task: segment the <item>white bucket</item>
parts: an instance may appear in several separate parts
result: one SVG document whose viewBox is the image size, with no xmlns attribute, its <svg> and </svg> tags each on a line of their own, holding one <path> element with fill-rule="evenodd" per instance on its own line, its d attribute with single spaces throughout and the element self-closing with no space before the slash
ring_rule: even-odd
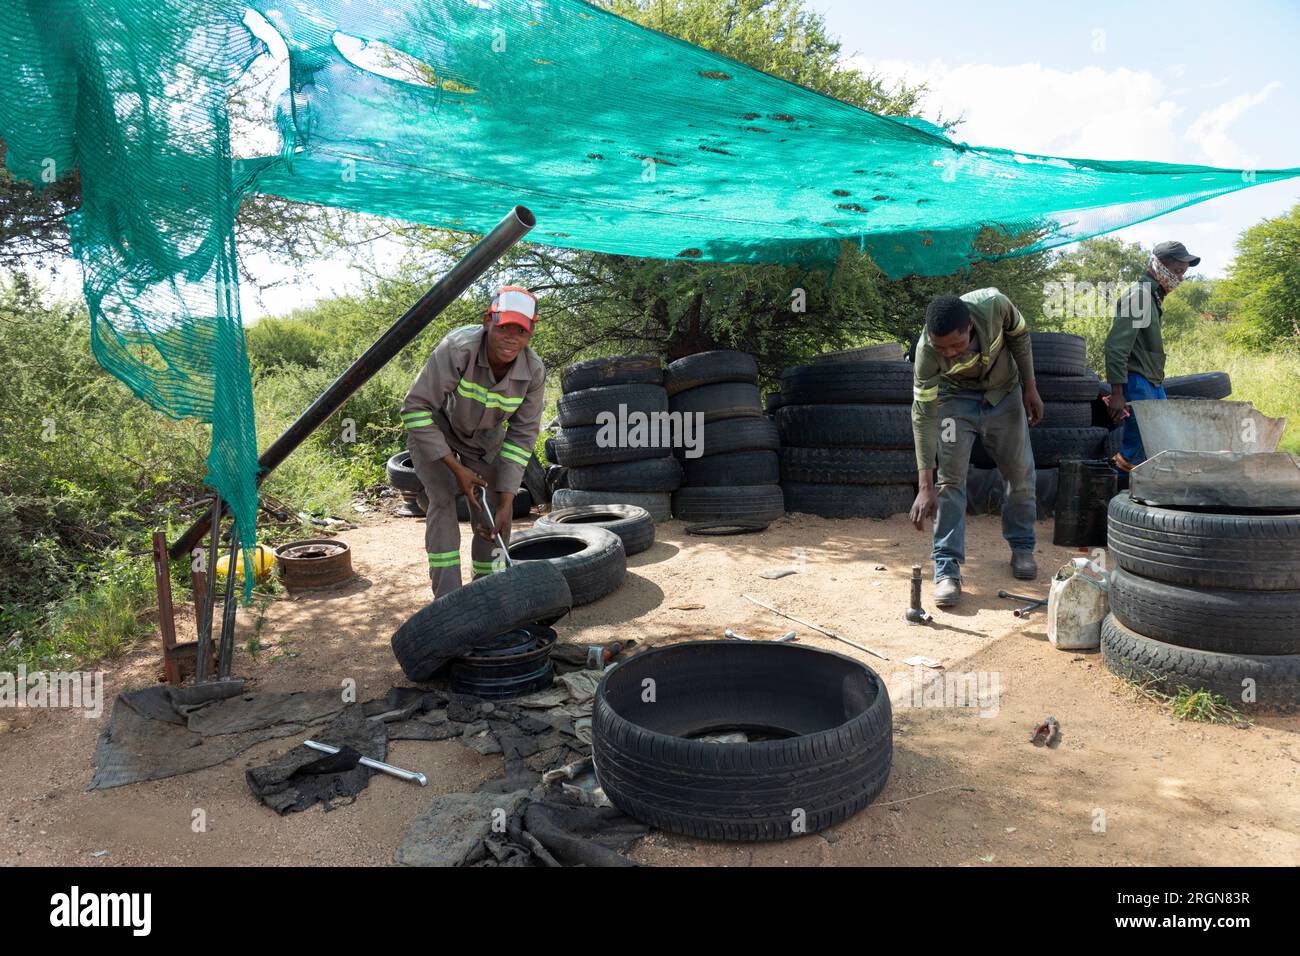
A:
<svg viewBox="0 0 1300 956">
<path fill-rule="evenodd" d="M 1050 586 L 1047 609 L 1048 617 L 1048 639 L 1053 646 L 1065 650 L 1094 649 L 1099 648 L 1101 624 L 1108 610 L 1108 579 L 1104 568 L 1086 558 L 1078 556 L 1057 571 Z"/>
</svg>

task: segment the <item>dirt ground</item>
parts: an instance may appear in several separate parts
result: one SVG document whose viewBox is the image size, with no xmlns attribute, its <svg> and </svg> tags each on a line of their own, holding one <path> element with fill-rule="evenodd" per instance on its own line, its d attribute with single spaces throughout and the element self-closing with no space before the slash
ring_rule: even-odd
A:
<svg viewBox="0 0 1300 956">
<path fill-rule="evenodd" d="M 654 548 L 630 559 L 627 581 L 614 595 L 574 611 L 557 626 L 563 640 L 586 642 L 629 635 L 649 644 L 720 636 L 726 626 L 751 636 L 776 637 L 792 625 L 741 598 L 746 593 L 880 651 L 887 662 L 798 627 L 799 641 L 861 659 L 883 675 L 895 705 L 895 758 L 888 784 L 878 802 L 829 832 L 775 844 L 735 845 L 653 834 L 632 850 L 636 860 L 658 865 L 1101 865 L 1296 864 L 1300 854 L 1300 718 L 1262 718 L 1247 728 L 1178 722 L 1107 673 L 1097 653 L 1058 651 L 1047 642 L 1042 612 L 1018 621 L 997 589 L 1045 594 L 1047 577 L 1071 552 L 1039 544 L 1040 581 L 1013 582 L 996 517 L 969 520 L 965 602 L 927 628 L 905 624 L 911 563 L 928 559 L 928 540 L 904 519 L 834 521 L 789 515 L 760 535 L 724 539 L 687 537 L 680 522 L 661 524 Z M 94 865 L 389 864 L 407 826 L 435 794 L 472 789 L 501 770 L 501 756 L 482 756 L 454 741 L 393 743 L 389 762 L 428 774 L 427 789 L 378 775 L 353 805 L 279 817 L 252 798 L 242 772 L 293 747 L 289 738 L 258 745 L 224 764 L 187 775 L 90 793 L 91 755 L 115 693 L 147 686 L 162 676 L 154 641 L 105 669 L 105 713 L 95 720 L 71 711 L 0 710 L 1 813 L 4 864 Z M 244 646 L 259 616 L 251 607 L 239 613 L 235 671 L 265 690 L 322 689 L 354 678 L 362 701 L 405 681 L 388 645 L 392 631 L 427 599 L 421 521 L 378 515 L 341 536 L 351 545 L 358 578 L 338 591 L 275 599 L 256 633 L 265 647 L 254 660 Z M 995 708 L 914 706 L 914 672 L 901 661 L 918 653 L 941 661 L 949 674 L 974 673 L 999 682 Z M 1063 741 L 1053 749 L 1030 746 L 1031 726 L 1049 713 L 1059 719 Z M 758 572 L 789 565 L 799 573 L 769 581 Z M 180 616 L 180 633 L 193 634 L 192 617 Z M 1051 541 L 1051 523 L 1038 524 L 1040 541 Z"/>
</svg>

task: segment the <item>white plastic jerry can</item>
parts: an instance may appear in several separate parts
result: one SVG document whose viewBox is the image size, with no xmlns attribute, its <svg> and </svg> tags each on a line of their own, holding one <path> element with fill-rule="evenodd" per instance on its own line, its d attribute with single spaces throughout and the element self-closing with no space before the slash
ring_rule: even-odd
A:
<svg viewBox="0 0 1300 956">
<path fill-rule="evenodd" d="M 1099 647 L 1101 624 L 1108 610 L 1108 576 L 1101 566 L 1084 557 L 1077 557 L 1061 567 L 1054 576 L 1050 587 L 1048 601 L 1048 639 L 1053 646 L 1064 650 L 1095 649 Z"/>
</svg>

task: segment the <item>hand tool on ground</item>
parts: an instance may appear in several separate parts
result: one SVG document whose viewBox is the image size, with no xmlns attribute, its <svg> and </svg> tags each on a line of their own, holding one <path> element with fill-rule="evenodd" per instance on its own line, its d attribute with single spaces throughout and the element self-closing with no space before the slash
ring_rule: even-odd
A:
<svg viewBox="0 0 1300 956">
<path fill-rule="evenodd" d="M 780 637 L 769 641 L 763 639 L 747 637 L 738 634 L 730 629 L 724 630 L 724 637 L 732 639 L 751 642 L 772 643 L 789 643 L 797 640 L 796 632 L 792 630 L 787 632 Z"/>
<path fill-rule="evenodd" d="M 489 505 L 485 487 L 480 485 L 478 489 L 481 505 L 488 519 L 488 527 L 494 531 L 496 541 L 506 567 L 512 566 L 513 562 L 505 545 L 499 533 L 495 533 L 495 518 Z"/>
<path fill-rule="evenodd" d="M 359 761 L 363 765 L 403 780 L 416 782 L 422 787 L 427 785 L 427 777 L 422 773 L 405 770 L 386 763 L 362 756 Z M 340 748 L 309 739 L 303 741 L 303 745 L 311 749 L 328 754 L 337 754 Z"/>
<path fill-rule="evenodd" d="M 783 612 L 748 595 L 741 595 L 747 600 L 780 616 L 816 631 L 826 636 L 844 643 L 855 648 L 884 660 L 890 660 L 887 656 L 849 640 L 831 631 Z"/>
<path fill-rule="evenodd" d="M 912 566 L 911 591 L 911 599 L 910 606 L 905 616 L 908 623 L 929 623 L 933 617 L 921 607 L 921 586 L 922 582 L 921 571 L 921 565 L 916 564 Z"/>
<path fill-rule="evenodd" d="M 1046 598 L 1042 599 L 1010 593 L 1004 590 L 999 590 L 996 595 L 1000 598 L 1029 602 L 1024 607 L 1018 608 L 1013 611 L 1013 616 L 1019 618 L 1025 616 L 1034 610 L 1047 604 L 1048 602 Z"/>
</svg>

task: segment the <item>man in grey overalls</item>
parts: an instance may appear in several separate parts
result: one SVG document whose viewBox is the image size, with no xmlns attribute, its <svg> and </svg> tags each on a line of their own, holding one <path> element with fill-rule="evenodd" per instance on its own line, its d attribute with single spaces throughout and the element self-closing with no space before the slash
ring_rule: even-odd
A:
<svg viewBox="0 0 1300 956">
<path fill-rule="evenodd" d="M 461 586 L 460 533 L 455 504 L 457 493 L 466 496 L 476 533 L 471 546 L 473 578 L 492 573 L 496 534 L 509 541 L 514 499 L 539 431 L 544 398 L 544 364 L 529 347 L 536 322 L 536 296 L 519 286 L 501 286 L 480 326 L 465 326 L 449 332 L 434 350 L 406 396 L 401 412 L 413 465 L 428 498 L 425 539 L 431 584 L 436 599 Z M 489 528 L 478 500 L 478 487 L 486 487 L 496 526 Z"/>
</svg>

